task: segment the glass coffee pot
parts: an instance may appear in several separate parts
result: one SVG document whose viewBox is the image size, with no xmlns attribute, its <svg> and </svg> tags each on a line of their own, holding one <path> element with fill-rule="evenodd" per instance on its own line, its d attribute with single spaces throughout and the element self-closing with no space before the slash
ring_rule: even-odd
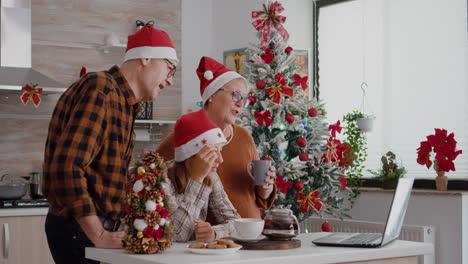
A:
<svg viewBox="0 0 468 264">
<path fill-rule="evenodd" d="M 295 237 L 300 233 L 300 229 L 297 218 L 290 209 L 272 209 L 268 210 L 264 220 L 265 222 L 263 234 L 272 240 L 290 240 Z"/>
</svg>

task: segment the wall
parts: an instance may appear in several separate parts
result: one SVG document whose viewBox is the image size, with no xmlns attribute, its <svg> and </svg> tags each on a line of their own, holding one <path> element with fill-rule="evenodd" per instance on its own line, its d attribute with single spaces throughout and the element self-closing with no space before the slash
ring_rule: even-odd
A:
<svg viewBox="0 0 468 264">
<path fill-rule="evenodd" d="M 227 50 L 249 47 L 249 44 L 258 44 L 255 30 L 252 25 L 251 12 L 262 8 L 263 0 L 206 0 L 200 1 L 182 0 L 182 9 L 183 15 L 182 26 L 184 58 L 185 62 L 183 74 L 183 101 L 182 112 L 185 113 L 189 110 L 199 109 L 195 102 L 202 100 L 199 94 L 199 81 L 195 73 L 199 60 L 203 56 L 209 56 L 223 63 L 223 52 Z M 294 1 L 281 1 L 286 11 L 280 14 L 287 17 L 285 27 L 291 36 L 289 42 L 295 49 L 307 49 L 312 50 L 312 0 L 296 0 Z M 198 30 L 195 35 L 191 30 Z"/>
<path fill-rule="evenodd" d="M 169 32 L 181 59 L 181 0 L 141 0 L 137 1 L 125 0 L 71 0 L 67 1 L 55 0 L 42 1 L 38 0 L 32 0 L 32 41 L 59 42 L 88 45 L 102 45 L 106 36 L 111 32 L 115 33 L 121 42 L 126 42 L 126 36 L 134 32 L 136 19 L 149 20 L 156 20 L 156 26 Z M 10 174 L 17 175 L 26 175 L 32 171 L 40 171 L 49 120 L 45 119 L 13 119 L 1 119 L 0 137 L 0 168 L 10 168 Z M 106 54 L 96 48 L 75 48 L 36 44 L 32 46 L 32 64 L 34 68 L 62 82 L 68 86 L 79 77 L 79 71 L 83 64 L 90 71 L 97 71 L 109 69 L 113 64 L 121 64 L 125 49 L 113 49 L 110 53 Z M 24 107 L 20 101 L 18 93 L 8 93 L 0 92 L 0 113 L 36 115 L 42 115 L 46 116 L 51 114 L 59 95 L 53 95 L 43 96 L 43 103 L 36 110 L 30 103 Z M 179 70 L 175 77 L 174 86 L 164 90 L 155 103 L 153 119 L 170 119 L 174 120 L 180 115 L 181 95 L 181 74 Z M 147 144 L 136 144 L 135 153 L 142 152 Z"/>
</svg>

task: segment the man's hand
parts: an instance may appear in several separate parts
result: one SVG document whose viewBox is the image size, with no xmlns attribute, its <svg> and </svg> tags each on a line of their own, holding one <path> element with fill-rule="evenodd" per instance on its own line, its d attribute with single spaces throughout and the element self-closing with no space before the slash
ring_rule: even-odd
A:
<svg viewBox="0 0 468 264">
<path fill-rule="evenodd" d="M 216 236 L 214 230 L 211 225 L 210 223 L 199 220 L 195 220 L 195 230 L 196 240 L 202 242 L 210 242 L 215 240 Z"/>
<path fill-rule="evenodd" d="M 268 172 L 267 171 L 268 178 L 264 180 L 267 184 L 262 186 L 258 189 L 257 190 L 258 195 L 263 199 L 268 199 L 273 191 L 276 177 L 276 168 L 272 166 L 271 166 Z"/>
<path fill-rule="evenodd" d="M 106 248 L 115 249 L 122 248 L 121 242 L 124 236 L 125 231 L 115 232 L 109 232 L 105 230 L 101 221 L 97 216 L 84 216 L 76 219 L 80 226 L 87 236 L 95 246 L 97 248 Z"/>
<path fill-rule="evenodd" d="M 206 176 L 211 172 L 211 168 L 213 167 L 215 162 L 218 157 L 219 153 L 218 149 L 214 146 L 211 145 L 207 145 L 202 149 L 195 155 L 187 161 L 187 168 L 193 180 L 202 183 Z"/>
</svg>

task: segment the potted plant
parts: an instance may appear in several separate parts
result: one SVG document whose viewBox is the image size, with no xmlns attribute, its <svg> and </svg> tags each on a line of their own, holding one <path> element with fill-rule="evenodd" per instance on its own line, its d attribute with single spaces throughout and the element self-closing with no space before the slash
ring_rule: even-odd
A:
<svg viewBox="0 0 468 264">
<path fill-rule="evenodd" d="M 417 150 L 418 157 L 417 158 L 417 162 L 422 165 L 426 165 L 428 169 L 434 164 L 434 168 L 438 176 L 436 178 L 436 188 L 440 191 L 447 191 L 448 178 L 445 176 L 445 172 L 449 172 L 450 170 L 455 171 L 454 161 L 458 155 L 462 153 L 462 150 L 456 150 L 456 145 L 457 143 L 454 138 L 454 133 L 447 134 L 447 130 L 443 129 L 435 129 L 435 134 L 427 136 L 427 141 L 422 141 L 419 148 Z M 434 161 L 431 160 L 431 152 L 435 153 Z"/>
<path fill-rule="evenodd" d="M 343 142 L 343 144 L 349 145 L 348 149 L 349 153 L 345 153 L 346 159 L 350 161 L 350 165 L 347 167 L 346 174 L 349 180 L 349 186 L 355 188 L 356 193 L 358 193 L 357 190 L 362 184 L 362 178 L 363 174 L 364 164 L 367 158 L 367 141 L 363 131 L 359 128 L 357 123 L 357 119 L 364 117 L 363 113 L 359 111 L 354 111 L 347 114 L 342 118 L 345 124 L 343 127 L 344 130 L 343 134 L 347 137 Z"/>
<path fill-rule="evenodd" d="M 357 124 L 359 128 L 362 132 L 368 132 L 372 131 L 373 125 L 375 118 L 376 117 L 370 114 L 365 114 L 361 112 L 358 113 L 360 113 L 362 117 L 358 117 L 356 120 Z"/>
<path fill-rule="evenodd" d="M 371 170 L 367 170 L 375 176 L 378 180 L 382 182 L 382 189 L 392 189 L 396 188 L 399 178 L 403 176 L 406 172 L 405 168 L 401 165 L 400 168 L 396 162 L 396 155 L 390 151 L 381 157 L 382 168 L 377 172 Z"/>
</svg>

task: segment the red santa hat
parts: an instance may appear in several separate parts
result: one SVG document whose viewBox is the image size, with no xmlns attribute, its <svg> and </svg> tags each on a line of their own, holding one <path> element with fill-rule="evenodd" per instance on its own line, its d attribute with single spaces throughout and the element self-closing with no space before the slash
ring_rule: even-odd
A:
<svg viewBox="0 0 468 264">
<path fill-rule="evenodd" d="M 215 60 L 209 57 L 205 56 L 201 58 L 198 68 L 197 68 L 196 72 L 200 80 L 200 93 L 205 104 L 208 98 L 230 81 L 239 78 L 245 79 L 240 74 L 227 68 L 222 64 Z"/>
<path fill-rule="evenodd" d="M 207 113 L 203 108 L 201 110 L 184 115 L 179 119 L 177 121 L 174 128 L 175 161 L 178 162 L 186 160 L 199 152 L 207 144 L 212 144 L 226 143 L 227 141 L 220 128 L 213 123 L 208 117 Z"/>
<path fill-rule="evenodd" d="M 132 59 L 146 58 L 161 59 L 169 59 L 173 60 L 178 61 L 175 48 L 169 36 L 165 31 L 159 30 L 150 25 L 144 27 L 135 33 L 128 36 L 128 40 L 124 62 Z"/>
</svg>

